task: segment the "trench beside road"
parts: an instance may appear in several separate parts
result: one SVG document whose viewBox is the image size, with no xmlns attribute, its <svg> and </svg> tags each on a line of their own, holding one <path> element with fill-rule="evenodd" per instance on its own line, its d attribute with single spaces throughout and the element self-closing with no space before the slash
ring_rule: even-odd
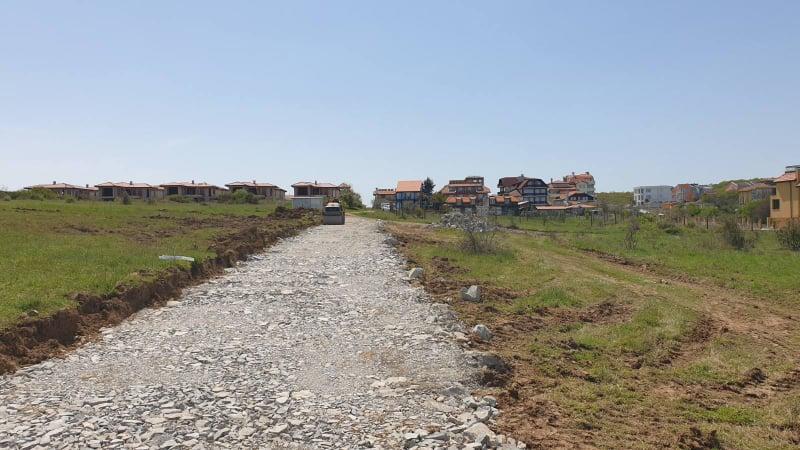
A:
<svg viewBox="0 0 800 450">
<path fill-rule="evenodd" d="M 189 289 L 165 308 L 143 310 L 117 327 L 103 330 L 99 338 L 60 359 L 53 359 L 0 378 L 0 448 L 29 448 L 41 447 L 146 448 L 288 447 L 292 448 L 446 446 L 489 440 L 480 435 L 495 411 L 492 398 L 472 399 L 469 394 L 476 369 L 453 337 L 464 331 L 445 306 L 432 303 L 422 289 L 406 281 L 403 261 L 388 244 L 377 222 L 348 217 L 347 226 L 319 226 L 282 242 L 206 283 Z"/>
</svg>

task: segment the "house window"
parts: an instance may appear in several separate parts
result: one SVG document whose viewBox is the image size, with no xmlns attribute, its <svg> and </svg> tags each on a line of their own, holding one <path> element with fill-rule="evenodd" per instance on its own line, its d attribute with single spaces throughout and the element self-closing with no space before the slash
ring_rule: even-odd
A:
<svg viewBox="0 0 800 450">
<path fill-rule="evenodd" d="M 780 199 L 773 199 L 772 202 L 772 209 L 775 210 L 779 210 L 780 208 Z"/>
</svg>

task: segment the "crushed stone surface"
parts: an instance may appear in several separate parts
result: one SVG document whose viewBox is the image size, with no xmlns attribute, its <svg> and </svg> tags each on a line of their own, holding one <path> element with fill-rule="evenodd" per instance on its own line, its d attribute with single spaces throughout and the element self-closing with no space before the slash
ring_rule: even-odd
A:
<svg viewBox="0 0 800 450">
<path fill-rule="evenodd" d="M 445 305 L 435 304 L 407 275 L 404 262 L 387 240 L 379 222 L 349 217 L 346 226 L 320 226 L 283 241 L 212 280 L 184 291 L 183 295 L 163 308 L 144 310 L 61 359 L 53 359 L 0 378 L 0 448 L 454 448 L 525 447 L 510 438 L 489 431 L 498 413 L 494 399 L 470 396 L 479 363 L 453 339 L 467 332 Z"/>
</svg>

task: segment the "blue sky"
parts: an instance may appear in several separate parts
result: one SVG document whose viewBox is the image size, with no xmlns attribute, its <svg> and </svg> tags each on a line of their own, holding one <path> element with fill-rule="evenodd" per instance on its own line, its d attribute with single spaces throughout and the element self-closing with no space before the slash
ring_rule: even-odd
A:
<svg viewBox="0 0 800 450">
<path fill-rule="evenodd" d="M 362 195 L 402 179 L 432 177 L 438 186 L 469 174 L 484 175 L 493 189 L 498 177 L 521 174 L 547 179 L 586 169 L 596 175 L 599 190 L 629 190 L 632 185 L 714 181 L 731 178 L 778 175 L 786 164 L 800 164 L 800 1 L 584 1 L 428 1 L 210 2 L 188 1 L 7 1 L 0 4 L 0 184 L 12 188 L 55 180 L 78 184 L 128 180 L 156 183 L 191 179 L 222 183 L 240 179 L 269 181 L 287 187 L 297 180 L 350 181 Z"/>
</svg>

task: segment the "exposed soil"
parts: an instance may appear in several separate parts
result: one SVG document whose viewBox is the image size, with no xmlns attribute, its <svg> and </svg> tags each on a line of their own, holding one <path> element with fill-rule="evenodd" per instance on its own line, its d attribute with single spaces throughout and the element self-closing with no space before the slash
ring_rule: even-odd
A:
<svg viewBox="0 0 800 450">
<path fill-rule="evenodd" d="M 132 285 L 121 284 L 112 292 L 102 296 L 77 293 L 72 296 L 77 304 L 74 308 L 59 311 L 52 316 L 27 320 L 0 332 L 0 374 L 12 372 L 21 366 L 38 363 L 48 358 L 61 355 L 90 338 L 102 328 L 119 323 L 137 311 L 150 306 L 158 306 L 179 295 L 182 288 L 199 283 L 252 254 L 265 248 L 284 237 L 290 236 L 305 228 L 319 223 L 319 216 L 309 211 L 280 209 L 266 218 L 254 216 L 232 220 L 228 217 L 212 224 L 202 221 L 187 220 L 187 225 L 198 228 L 224 226 L 232 231 L 219 237 L 210 247 L 217 256 L 193 264 L 188 268 L 174 267 L 156 274 L 143 272 L 138 274 L 142 281 Z M 83 233 L 93 231 L 76 230 Z"/>
<path fill-rule="evenodd" d="M 624 301 L 608 301 L 580 308 L 541 308 L 521 315 L 482 303 L 459 301 L 459 289 L 468 284 L 481 284 L 484 301 L 500 306 L 528 293 L 496 288 L 464 278 L 465 270 L 445 258 L 438 258 L 426 265 L 426 271 L 421 281 L 434 298 L 449 303 L 468 326 L 483 322 L 496 336 L 488 343 L 472 340 L 472 345 L 478 349 L 495 353 L 503 358 L 511 370 L 505 374 L 486 374 L 482 380 L 488 391 L 496 396 L 503 413 L 496 431 L 515 435 L 534 448 L 620 448 L 619 436 L 628 436 L 647 448 L 674 448 L 699 449 L 722 448 L 714 423 L 696 427 L 691 421 L 673 416 L 675 410 L 641 409 L 622 412 L 607 410 L 603 430 L 575 418 L 572 413 L 549 399 L 549 394 L 563 385 L 567 379 L 579 379 L 591 384 L 598 383 L 572 355 L 585 350 L 570 339 L 563 341 L 550 339 L 546 331 L 583 323 L 598 325 L 624 323 L 631 318 L 631 307 Z M 718 337 L 744 337 L 762 344 L 766 352 L 778 361 L 787 354 L 796 354 L 792 331 L 798 324 L 791 312 L 778 308 L 765 308 L 757 301 L 704 280 L 663 272 L 657 268 L 639 265 L 619 257 L 596 252 L 585 252 L 586 257 L 592 257 L 645 277 L 652 285 L 668 284 L 693 292 L 701 301 L 696 306 L 699 317 L 694 326 L 662 359 L 646 363 L 636 354 L 620 355 L 631 369 L 636 393 L 672 401 L 680 399 L 713 408 L 725 405 L 749 405 L 756 408 L 775 394 L 800 389 L 800 367 L 779 377 L 769 378 L 765 370 L 756 366 L 743 372 L 739 380 L 728 384 L 703 385 L 660 380 L 652 375 L 688 365 Z M 414 259 L 409 249 L 414 243 L 442 244 L 430 230 L 421 226 L 392 224 L 385 227 L 400 241 L 399 250 Z M 553 356 L 544 359 L 554 371 L 546 371 L 539 363 L 544 360 L 531 354 L 532 341 L 547 349 L 558 349 Z M 548 255 L 574 270 L 585 271 L 581 256 Z M 632 291 L 652 296 L 650 287 L 631 284 Z M 618 438 L 606 438 L 609 432 L 616 434 Z"/>
</svg>

